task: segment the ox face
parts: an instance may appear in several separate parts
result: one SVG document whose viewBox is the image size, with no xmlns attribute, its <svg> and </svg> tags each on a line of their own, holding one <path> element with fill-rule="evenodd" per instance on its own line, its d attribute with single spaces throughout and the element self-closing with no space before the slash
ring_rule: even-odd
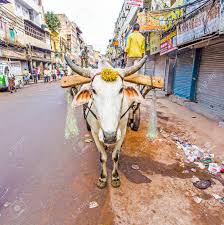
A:
<svg viewBox="0 0 224 225">
<path fill-rule="evenodd" d="M 121 115 L 122 103 L 124 95 L 123 92 L 123 81 L 119 76 L 116 81 L 112 82 L 107 82 L 102 79 L 101 80 L 101 76 L 96 76 L 92 83 L 92 94 L 97 113 L 99 122 L 101 127 L 99 133 L 99 137 L 100 141 L 106 144 L 113 144 L 117 142 L 120 138 L 121 132 L 118 126 L 120 119 Z"/>
<path fill-rule="evenodd" d="M 89 88 L 82 90 L 75 96 L 74 103 L 75 105 L 79 105 L 87 103 L 92 98 L 96 111 L 97 117 L 100 127 L 98 136 L 100 141 L 104 143 L 109 145 L 114 144 L 121 138 L 121 131 L 119 127 L 119 123 L 122 115 L 122 105 L 125 97 L 129 98 L 134 101 L 139 102 L 142 100 L 141 94 L 133 87 L 124 87 L 123 81 L 121 77 L 118 77 L 116 81 L 110 82 L 105 81 L 99 76 L 95 76 Z"/>
</svg>

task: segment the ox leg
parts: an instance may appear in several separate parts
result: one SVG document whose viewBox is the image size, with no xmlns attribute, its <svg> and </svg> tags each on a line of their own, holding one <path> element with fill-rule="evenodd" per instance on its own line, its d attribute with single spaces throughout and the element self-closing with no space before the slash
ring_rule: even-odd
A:
<svg viewBox="0 0 224 225">
<path fill-rule="evenodd" d="M 99 140 L 97 136 L 93 131 L 92 134 L 94 138 L 95 142 L 99 152 L 100 152 L 100 158 L 101 168 L 101 172 L 100 177 L 97 183 L 97 187 L 101 189 L 105 188 L 107 184 L 107 166 L 106 168 L 107 160 L 107 154 L 104 147 Z"/>
<path fill-rule="evenodd" d="M 116 188 L 120 187 L 121 184 L 119 175 L 118 170 L 118 166 L 120 154 L 121 148 L 124 140 L 126 128 L 125 128 L 123 132 L 122 133 L 122 137 L 120 141 L 119 141 L 115 147 L 115 148 L 112 155 L 113 163 L 112 177 L 112 181 L 111 183 L 114 188 Z"/>
</svg>

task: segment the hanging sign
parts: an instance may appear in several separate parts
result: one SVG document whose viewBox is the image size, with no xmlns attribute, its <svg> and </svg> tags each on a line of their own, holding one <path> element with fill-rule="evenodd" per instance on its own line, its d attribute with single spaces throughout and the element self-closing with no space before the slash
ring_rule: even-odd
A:
<svg viewBox="0 0 224 225">
<path fill-rule="evenodd" d="M 126 4 L 131 6 L 142 7 L 143 7 L 144 1 L 145 0 L 126 0 Z"/>
<path fill-rule="evenodd" d="M 163 23 L 163 14 L 156 14 L 149 12 L 139 12 L 138 15 L 138 22 L 140 26 L 140 30 L 143 32 L 152 31 L 163 31 L 165 28 L 165 23 Z"/>
<path fill-rule="evenodd" d="M 160 51 L 160 55 L 163 55 L 172 51 L 176 49 L 177 49 L 177 32 L 175 28 L 172 29 L 174 30 L 170 30 L 163 33 L 161 39 Z"/>
</svg>

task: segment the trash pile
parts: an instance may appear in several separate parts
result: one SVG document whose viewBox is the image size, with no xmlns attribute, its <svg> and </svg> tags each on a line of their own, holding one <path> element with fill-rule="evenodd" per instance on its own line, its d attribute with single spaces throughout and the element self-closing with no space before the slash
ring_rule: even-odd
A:
<svg viewBox="0 0 224 225">
<path fill-rule="evenodd" d="M 208 169 L 208 171 L 212 174 L 224 173 L 224 161 L 220 164 L 214 162 L 214 154 L 211 154 L 208 150 L 204 150 L 196 145 L 190 144 L 182 140 L 178 137 L 174 135 L 172 138 L 174 140 L 176 144 L 178 149 L 182 149 L 184 151 L 185 155 L 186 158 L 185 163 L 194 163 L 198 167 L 201 169 Z"/>
</svg>

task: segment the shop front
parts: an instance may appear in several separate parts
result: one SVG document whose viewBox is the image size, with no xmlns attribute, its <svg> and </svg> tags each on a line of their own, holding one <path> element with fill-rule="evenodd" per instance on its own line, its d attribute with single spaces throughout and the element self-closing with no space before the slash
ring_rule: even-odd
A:
<svg viewBox="0 0 224 225">
<path fill-rule="evenodd" d="M 224 63 L 224 40 L 222 39 L 220 43 L 216 43 L 202 48 L 201 56 L 201 60 L 199 72 L 198 77 L 196 92 L 196 100 L 198 104 L 205 108 L 219 119 L 224 120 Z"/>
</svg>

